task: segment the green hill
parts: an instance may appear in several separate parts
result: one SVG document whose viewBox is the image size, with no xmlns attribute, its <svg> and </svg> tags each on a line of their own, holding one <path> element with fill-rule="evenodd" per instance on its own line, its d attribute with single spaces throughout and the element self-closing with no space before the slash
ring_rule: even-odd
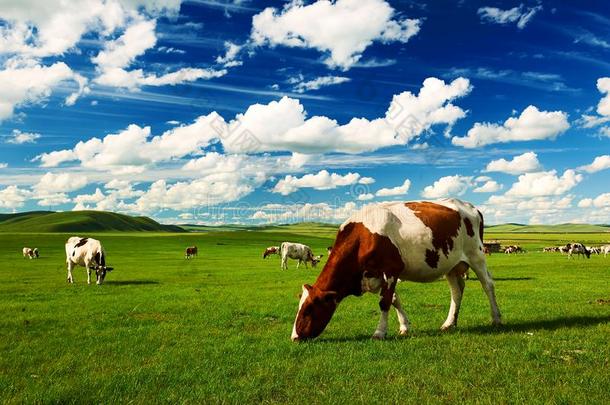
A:
<svg viewBox="0 0 610 405">
<path fill-rule="evenodd" d="M 123 232 L 185 232 L 180 226 L 168 225 L 163 225 L 147 217 L 136 217 L 109 212 L 95 211 L 55 212 L 38 211 L 13 214 L 0 214 L 0 232 L 108 232 L 112 231 Z"/>
<path fill-rule="evenodd" d="M 510 224 L 495 225 L 484 228 L 486 233 L 603 233 L 610 232 L 610 227 L 603 225 L 575 224 L 541 225 L 528 225 L 509 223 Z"/>
</svg>

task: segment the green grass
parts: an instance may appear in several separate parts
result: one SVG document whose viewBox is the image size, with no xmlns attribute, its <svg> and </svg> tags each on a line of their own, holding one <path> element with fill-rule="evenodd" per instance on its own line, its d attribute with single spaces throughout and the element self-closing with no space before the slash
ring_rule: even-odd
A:
<svg viewBox="0 0 610 405">
<path fill-rule="evenodd" d="M 486 228 L 486 232 L 499 233 L 606 233 L 610 232 L 610 227 L 603 225 L 577 224 L 569 224 L 547 225 L 533 225 L 511 224 L 492 225 Z"/>
<path fill-rule="evenodd" d="M 378 320 L 377 296 L 345 299 L 320 339 L 296 345 L 289 340 L 301 284 L 314 281 L 320 269 L 281 271 L 278 258 L 261 259 L 264 247 L 286 240 L 302 241 L 321 254 L 332 241 L 332 230 L 321 231 L 313 225 L 265 229 L 173 234 L 164 233 L 98 234 L 107 251 L 109 264 L 115 267 L 103 286 L 87 285 L 84 268 L 76 269 L 74 286 L 66 284 L 63 245 L 67 234 L 0 234 L 0 402 L 13 403 L 402 403 L 607 403 L 610 383 L 610 258 L 595 256 L 588 260 L 569 260 L 563 255 L 538 252 L 542 246 L 562 243 L 565 238 L 598 243 L 607 242 L 609 235 L 537 235 L 493 234 L 504 243 L 517 241 L 529 250 L 528 254 L 508 256 L 503 254 L 492 255 L 488 264 L 496 280 L 496 290 L 506 326 L 492 329 L 487 301 L 477 280 L 468 280 L 458 330 L 444 334 L 438 331 L 447 314 L 450 293 L 444 280 L 427 284 L 402 283 L 397 287 L 413 327 L 409 337 L 397 337 L 398 322 L 392 312 L 388 339 L 382 342 L 369 340 Z M 21 259 L 22 246 L 39 247 L 42 257 L 38 260 Z M 192 261 L 183 259 L 184 246 L 197 244 L 201 255 Z"/>
<path fill-rule="evenodd" d="M 39 211 L 14 214 L 0 214 L 0 232 L 106 232 L 110 231 L 121 232 L 137 232 L 141 231 L 156 232 L 182 232 L 182 228 L 170 225 L 162 225 L 147 217 L 135 217 L 111 212 L 95 211 L 51 212 Z"/>
</svg>

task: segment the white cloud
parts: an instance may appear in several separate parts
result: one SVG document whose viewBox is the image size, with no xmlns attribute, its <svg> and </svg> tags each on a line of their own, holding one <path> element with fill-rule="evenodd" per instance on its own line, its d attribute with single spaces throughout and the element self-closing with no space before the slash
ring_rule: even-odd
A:
<svg viewBox="0 0 610 405">
<path fill-rule="evenodd" d="M 298 77 L 296 81 L 291 81 L 292 84 L 294 84 L 293 91 L 299 93 L 303 93 L 310 90 L 317 90 L 324 87 L 335 85 L 351 81 L 351 79 L 347 77 L 328 75 L 330 76 L 326 76 L 318 77 L 312 80 L 306 81 L 304 80 L 303 76 Z"/>
<path fill-rule="evenodd" d="M 603 137 L 607 137 L 610 138 L 610 126 L 608 126 L 600 128 L 599 133 L 599 135 Z"/>
<path fill-rule="evenodd" d="M 540 111 L 534 106 L 530 105 L 523 111 L 519 117 L 511 117 L 506 120 L 503 125 L 492 123 L 476 123 L 468 132 L 466 137 L 453 137 L 451 142 L 455 145 L 467 148 L 474 148 L 496 143 L 503 143 L 517 141 L 525 141 L 549 139 L 554 139 L 560 134 L 566 131 L 570 126 L 568 122 L 566 113 L 559 111 Z"/>
<path fill-rule="evenodd" d="M 12 135 L 8 138 L 6 142 L 12 144 L 16 144 L 35 143 L 42 136 L 37 133 L 32 133 L 22 132 L 16 129 L 12 131 Z"/>
<path fill-rule="evenodd" d="M 422 192 L 422 196 L 426 198 L 437 198 L 453 196 L 460 196 L 464 194 L 472 184 L 472 177 L 457 175 L 452 176 L 445 176 L 436 181 L 431 186 L 426 186 Z"/>
<path fill-rule="evenodd" d="M 540 223 L 555 224 L 576 221 L 574 215 L 580 215 L 580 213 L 572 209 L 572 196 L 555 197 L 551 196 L 519 197 L 521 196 L 493 195 L 485 203 L 478 206 L 485 216 L 486 223 L 504 223 L 509 222 L 528 223 Z"/>
<path fill-rule="evenodd" d="M 347 70 L 359 60 L 366 48 L 374 42 L 388 43 L 393 42 L 405 43 L 420 31 L 421 20 L 403 18 L 395 19 L 395 10 L 384 0 L 338 0 L 334 2 L 320 1 L 306 5 L 299 1 L 293 1 L 285 6 L 282 11 L 269 7 L 253 17 L 251 39 L 254 44 L 260 46 L 267 44 L 271 46 L 281 45 L 290 47 L 313 48 L 329 55 L 324 62 L 331 67 L 337 67 Z"/>
<path fill-rule="evenodd" d="M 0 169 L 4 169 L 8 167 L 8 164 L 3 162 L 0 162 Z"/>
<path fill-rule="evenodd" d="M 250 218 L 255 220 L 270 223 L 310 222 L 342 222 L 354 213 L 359 207 L 353 202 L 348 202 L 343 205 L 336 206 L 332 206 L 326 203 L 319 203 L 295 204 L 291 205 L 285 204 L 274 204 L 261 207 Z"/>
<path fill-rule="evenodd" d="M 75 191 L 84 187 L 88 184 L 88 180 L 86 176 L 72 174 L 70 173 L 54 173 L 48 172 L 41 177 L 38 183 L 34 185 L 33 189 L 38 195 L 53 193 L 62 193 Z"/>
<path fill-rule="evenodd" d="M 375 196 L 374 194 L 370 193 L 361 193 L 363 194 L 359 194 L 357 198 L 360 201 L 365 201 L 373 199 Z"/>
<path fill-rule="evenodd" d="M 603 155 L 595 158 L 591 164 L 584 166 L 579 167 L 578 170 L 583 170 L 589 173 L 593 173 L 610 168 L 610 155 Z"/>
<path fill-rule="evenodd" d="M 503 158 L 489 162 L 484 172 L 499 172 L 511 174 L 519 174 L 531 172 L 540 171 L 541 167 L 539 160 L 538 162 L 537 154 L 533 152 L 528 152 L 515 157 L 509 161 Z"/>
<path fill-rule="evenodd" d="M 19 188 L 13 184 L 9 186 L 0 190 L 0 209 L 14 209 L 22 207 L 29 198 L 31 196 L 31 192 L 27 190 Z"/>
<path fill-rule="evenodd" d="M 14 61 L 14 63 L 8 63 L 3 70 L 0 70 L 0 111 L 0 122 L 12 116 L 15 109 L 26 105 L 39 103 L 49 97 L 54 89 L 62 82 L 73 81 L 77 83 L 79 88 L 76 92 L 69 95 L 64 103 L 68 105 L 74 104 L 78 96 L 87 92 L 86 79 L 74 72 L 64 62 L 57 62 L 49 66 L 44 66 L 32 61 Z"/>
<path fill-rule="evenodd" d="M 94 81 L 102 85 L 134 89 L 142 85 L 153 86 L 175 85 L 198 80 L 220 77 L 226 74 L 226 70 L 221 70 L 194 68 L 182 68 L 177 71 L 160 75 L 144 73 L 143 69 L 137 69 L 129 71 L 125 69 L 149 49 L 155 46 L 157 39 L 155 34 L 156 22 L 152 20 L 135 20 L 118 39 L 107 42 L 103 50 L 98 53 L 91 61 L 97 65 L 99 75 Z"/>
<path fill-rule="evenodd" d="M 225 56 L 218 56 L 216 59 L 216 63 L 221 64 L 226 68 L 240 66 L 244 63 L 242 61 L 237 59 L 240 53 L 243 48 L 243 46 L 234 43 L 229 41 L 224 42 L 225 48 Z"/>
<path fill-rule="evenodd" d="M 542 6 L 527 8 L 522 5 L 507 10 L 503 10 L 495 7 L 483 7 L 478 9 L 478 13 L 482 20 L 488 22 L 500 24 L 517 23 L 516 25 L 519 29 L 523 29 L 533 17 L 538 12 L 542 10 Z"/>
<path fill-rule="evenodd" d="M 597 79 L 597 88 L 604 96 L 599 102 L 596 110 L 599 115 L 590 115 L 584 114 L 579 121 L 582 127 L 586 128 L 590 128 L 610 121 L 610 77 L 605 77 Z M 601 130 L 602 135 L 609 136 L 610 131 L 607 127 Z"/>
<path fill-rule="evenodd" d="M 361 178 L 360 174 L 356 173 L 348 173 L 345 175 L 340 175 L 336 173 L 330 173 L 326 170 L 322 170 L 316 174 L 309 174 L 299 177 L 289 175 L 278 181 L 272 191 L 272 192 L 284 195 L 288 195 L 302 188 L 312 188 L 318 190 L 323 190 L 334 189 L 338 187 L 357 184 Z"/>
<path fill-rule="evenodd" d="M 489 180 L 484 182 L 484 184 L 480 186 L 473 189 L 474 194 L 475 193 L 491 193 L 499 191 L 504 187 L 502 185 L 493 180 Z"/>
<path fill-rule="evenodd" d="M 581 208 L 588 208 L 592 207 L 599 208 L 606 208 L 610 207 L 610 193 L 605 193 L 600 195 L 593 199 L 589 198 L 582 199 L 577 205 Z"/>
<path fill-rule="evenodd" d="M 519 176 L 518 181 L 512 185 L 511 189 L 507 190 L 506 196 L 524 197 L 545 196 L 560 195 L 565 193 L 573 188 L 582 181 L 583 177 L 581 174 L 577 174 L 574 170 L 569 169 L 565 171 L 561 177 L 557 176 L 557 171 L 555 170 L 545 172 L 527 173 Z"/>
<path fill-rule="evenodd" d="M 379 190 L 375 194 L 376 196 L 381 197 L 394 196 L 403 195 L 407 194 L 409 190 L 411 185 L 411 181 L 407 178 L 402 185 L 391 188 L 383 188 Z"/>
</svg>

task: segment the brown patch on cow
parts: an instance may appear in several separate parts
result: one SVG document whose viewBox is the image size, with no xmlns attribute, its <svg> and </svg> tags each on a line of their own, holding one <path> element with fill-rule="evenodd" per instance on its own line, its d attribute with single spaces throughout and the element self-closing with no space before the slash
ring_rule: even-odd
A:
<svg viewBox="0 0 610 405">
<path fill-rule="evenodd" d="M 82 238 L 75 246 L 75 248 L 80 247 L 84 245 L 88 242 L 88 238 Z"/>
<path fill-rule="evenodd" d="M 447 258 L 453 247 L 453 239 L 458 233 L 461 223 L 461 217 L 459 212 L 448 207 L 430 202 L 408 202 L 404 204 L 431 230 L 433 237 L 432 244 L 436 250 L 441 249 Z"/>
<path fill-rule="evenodd" d="M 436 268 L 438 264 L 440 257 L 437 251 L 435 250 L 427 249 L 426 252 L 426 258 L 425 260 L 428 265 L 432 268 Z"/>
<path fill-rule="evenodd" d="M 479 236 L 482 243 L 483 243 L 484 235 L 484 223 L 483 216 L 481 212 L 477 210 L 480 220 L 479 225 Z"/>
<path fill-rule="evenodd" d="M 387 278 L 394 277 L 396 280 L 405 267 L 398 249 L 388 237 L 370 232 L 361 222 L 348 223 L 338 234 L 332 252 L 323 270 L 314 285 L 322 291 L 338 291 L 340 299 L 348 295 L 362 295 L 361 282 L 365 270 L 371 278 L 372 277 L 383 279 L 384 273 Z"/>
<path fill-rule="evenodd" d="M 473 225 L 469 218 L 464 218 L 464 222 L 466 229 L 466 231 L 469 237 L 473 237 L 475 235 L 474 232 Z"/>
</svg>

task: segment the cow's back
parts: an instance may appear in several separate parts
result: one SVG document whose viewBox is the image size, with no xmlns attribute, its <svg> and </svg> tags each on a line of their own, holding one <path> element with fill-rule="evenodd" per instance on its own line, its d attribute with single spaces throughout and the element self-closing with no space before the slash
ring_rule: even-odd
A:
<svg viewBox="0 0 610 405">
<path fill-rule="evenodd" d="M 453 199 L 430 202 L 421 201 L 407 202 L 393 202 L 372 205 L 365 207 L 347 220 L 341 227 L 342 230 L 348 223 L 362 223 L 371 233 L 386 236 L 398 250 L 402 259 L 404 268 L 399 278 L 416 281 L 432 281 L 446 273 L 461 261 L 468 263 L 485 261 L 482 240 L 483 219 L 475 207 L 468 203 Z"/>
</svg>

